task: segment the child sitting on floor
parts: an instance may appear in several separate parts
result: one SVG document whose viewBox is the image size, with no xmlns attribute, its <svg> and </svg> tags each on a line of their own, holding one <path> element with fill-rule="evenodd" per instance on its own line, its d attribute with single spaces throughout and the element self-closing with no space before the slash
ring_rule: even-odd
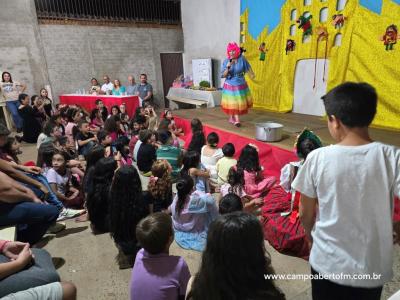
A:
<svg viewBox="0 0 400 300">
<path fill-rule="evenodd" d="M 238 196 L 242 200 L 243 206 L 245 211 L 250 212 L 254 212 L 263 205 L 263 198 L 261 197 L 254 198 L 248 195 L 245 191 L 245 182 L 243 174 L 239 173 L 236 166 L 232 166 L 228 174 L 227 182 L 221 186 L 221 195 L 224 197 L 232 193 Z"/>
<path fill-rule="evenodd" d="M 83 203 L 82 197 L 79 197 L 79 189 L 73 186 L 72 181 L 72 175 L 66 164 L 66 159 L 65 155 L 61 152 L 56 151 L 53 156 L 52 161 L 52 167 L 47 171 L 46 175 L 47 181 L 48 181 L 53 192 L 56 194 L 57 198 L 63 202 L 65 206 L 70 207 L 81 207 Z"/>
<path fill-rule="evenodd" d="M 140 141 L 141 139 L 141 144 L 137 152 L 137 163 L 138 169 L 142 172 L 144 176 L 150 176 L 151 174 L 151 168 L 153 164 L 153 162 L 157 160 L 156 153 L 156 149 L 152 144 L 155 138 L 154 132 L 147 130 L 146 129 L 142 136 L 141 134 Z"/>
<path fill-rule="evenodd" d="M 172 186 L 171 174 L 172 170 L 171 166 L 167 160 L 162 159 L 154 162 L 151 171 L 152 175 L 150 178 L 148 186 L 148 191 L 144 193 L 145 200 L 149 205 L 150 213 L 157 212 L 166 211 L 171 204 L 173 199 Z"/>
<path fill-rule="evenodd" d="M 219 137 L 216 132 L 211 132 L 207 137 L 207 144 L 201 148 L 201 162 L 204 167 L 210 171 L 210 179 L 216 182 L 218 177 L 217 172 L 216 166 L 218 161 L 223 157 L 223 153 L 221 148 L 218 148 Z"/>
<path fill-rule="evenodd" d="M 109 134 L 113 143 L 119 136 L 123 135 L 120 129 L 121 124 L 119 115 L 112 115 L 112 116 L 108 118 L 105 122 L 104 126 L 104 130 Z"/>
<path fill-rule="evenodd" d="M 164 118 L 160 121 L 160 123 L 158 129 L 158 131 L 169 131 L 171 134 L 173 142 L 172 141 L 172 146 L 179 148 L 180 146 L 179 140 L 175 134 L 174 133 L 171 126 L 171 120 Z"/>
<path fill-rule="evenodd" d="M 266 250 L 261 227 L 258 219 L 253 215 L 242 212 L 234 212 L 220 217 L 211 224 L 209 229 L 205 251 L 203 252 L 201 265 L 198 272 L 193 278 L 191 289 L 188 288 L 187 300 L 207 300 L 211 299 L 238 300 L 284 300 L 285 296 L 281 292 L 275 285 L 271 275 L 275 274 L 271 265 L 270 255 Z"/>
<path fill-rule="evenodd" d="M 145 115 L 148 121 L 148 128 L 151 130 L 156 131 L 158 128 L 158 118 L 156 113 L 153 107 L 147 103 L 145 105 Z"/>
<path fill-rule="evenodd" d="M 20 151 L 20 146 L 21 146 L 20 142 L 14 137 L 9 136 L 8 138 L 7 136 L 7 141 L 2 150 L 6 155 L 5 159 L 8 161 L 13 162 L 17 164 L 20 164 L 20 159 L 19 161 L 18 155 L 22 153 L 21 149 Z"/>
<path fill-rule="evenodd" d="M 100 130 L 104 127 L 104 123 L 101 110 L 98 109 L 98 108 L 94 108 L 96 109 L 92 110 L 90 118 L 91 120 L 90 126 L 94 129 Z"/>
<path fill-rule="evenodd" d="M 76 136 L 76 140 L 78 145 L 78 151 L 79 155 L 81 155 L 86 156 L 89 152 L 92 147 L 96 144 L 97 140 L 96 136 L 95 136 L 89 131 L 90 129 L 88 122 L 85 120 L 81 120 L 78 124 L 79 132 Z"/>
<path fill-rule="evenodd" d="M 131 138 L 129 144 L 129 148 L 132 159 L 134 156 L 134 151 L 136 143 L 139 141 L 139 132 L 144 129 L 145 129 L 144 126 L 146 122 L 146 118 L 142 116 L 138 116 L 136 119 L 132 119 L 130 124 Z"/>
<path fill-rule="evenodd" d="M 179 136 L 183 135 L 183 131 L 182 128 L 178 128 L 176 125 L 172 112 L 173 111 L 169 109 L 165 109 L 164 113 L 163 118 L 170 120 L 170 128 L 173 134 L 178 137 Z"/>
<path fill-rule="evenodd" d="M 204 168 L 200 161 L 200 154 L 194 151 L 186 152 L 183 158 L 183 166 L 181 172 L 181 176 L 188 176 L 192 177 L 195 183 L 195 189 L 205 193 L 210 192 L 210 188 L 208 179 L 210 178 L 210 172 Z"/>
<path fill-rule="evenodd" d="M 120 136 L 111 146 L 111 153 L 114 157 L 118 152 L 120 157 L 116 158 L 119 167 L 125 165 L 132 165 L 132 159 L 129 150 L 129 141 L 128 137 L 124 136 Z M 107 154 L 107 149 L 106 152 Z"/>
<path fill-rule="evenodd" d="M 130 286 L 130 300 L 140 299 L 175 300 L 183 300 L 185 297 L 187 285 L 190 278 L 190 271 L 185 261 L 182 257 L 169 255 L 169 250 L 174 238 L 171 219 L 169 215 L 159 212 L 151 215 L 140 221 L 136 228 L 136 236 L 140 244 L 143 248 L 137 253 L 135 263 L 132 272 L 132 276 Z"/>
<path fill-rule="evenodd" d="M 136 254 L 140 248 L 137 244 L 137 238 L 135 233 L 137 224 L 142 219 L 148 215 L 148 206 L 142 195 L 142 184 L 138 173 L 135 167 L 131 166 L 123 166 L 116 170 L 113 178 L 109 196 L 110 224 L 110 234 L 114 241 L 119 251 L 117 260 L 120 269 L 132 268 L 134 263 Z"/>
<path fill-rule="evenodd" d="M 218 185 L 222 185 L 227 182 L 228 178 L 228 174 L 231 167 L 236 166 L 237 162 L 237 160 L 233 158 L 233 157 L 235 153 L 235 148 L 233 144 L 232 143 L 228 143 L 223 146 L 222 151 L 224 155 L 225 156 L 220 159 L 219 159 L 216 165 L 216 167 L 218 178 Z"/>
<path fill-rule="evenodd" d="M 242 211 L 243 209 L 243 204 L 241 198 L 237 195 L 233 193 L 229 193 L 222 197 L 222 198 L 219 203 L 219 213 L 222 215 L 230 213 L 237 211 Z"/>
<path fill-rule="evenodd" d="M 158 140 L 160 144 L 156 152 L 157 159 L 164 159 L 168 161 L 172 168 L 171 176 L 173 181 L 176 181 L 180 171 L 182 162 L 182 149 L 178 148 L 171 145 L 172 139 L 171 132 L 165 130 L 163 131 L 158 131 Z"/>
<path fill-rule="evenodd" d="M 202 147 L 204 146 L 206 142 L 202 124 L 200 120 L 196 118 L 191 120 L 191 126 L 192 136 L 188 147 L 188 151 L 195 151 L 199 153 L 199 155 L 200 155 Z"/>
<path fill-rule="evenodd" d="M 284 166 L 281 171 L 281 182 L 273 187 L 265 198 L 262 210 L 262 220 L 265 238 L 278 252 L 285 254 L 308 259 L 309 255 L 308 239 L 307 239 L 300 221 L 298 217 L 300 194 L 291 190 L 291 183 L 295 178 L 298 170 L 312 151 L 322 146 L 320 139 L 312 132 L 306 129 L 297 137 L 296 146 L 296 154 L 302 160 L 297 162 L 291 162 Z"/>
<path fill-rule="evenodd" d="M 80 110 L 73 108 L 69 108 L 67 111 L 67 118 L 68 122 L 65 128 L 65 134 L 68 138 L 68 140 L 70 144 L 74 144 L 75 142 L 75 136 L 78 132 L 79 131 L 77 127 L 78 122 L 81 120 L 83 114 L 82 114 Z"/>
<path fill-rule="evenodd" d="M 110 156 L 112 154 L 111 151 L 111 147 L 112 141 L 111 137 L 106 131 L 102 130 L 97 133 L 97 140 L 99 145 L 103 146 L 106 152 L 106 157 Z"/>
<path fill-rule="evenodd" d="M 264 197 L 268 192 L 270 188 L 275 184 L 276 178 L 271 176 L 269 177 L 264 177 L 263 173 L 263 169 L 260 164 L 259 160 L 258 149 L 255 145 L 250 144 L 245 146 L 242 150 L 237 165 L 237 171 L 239 176 L 244 178 L 245 183 L 244 185 L 244 189 L 247 195 L 254 199 L 255 198 Z"/>
<path fill-rule="evenodd" d="M 50 142 L 54 142 L 57 138 L 61 136 L 61 133 L 58 126 L 54 123 L 49 121 L 44 124 L 43 131 L 38 137 L 37 142 L 37 149 L 39 149 L 40 145 L 43 143 Z"/>
<path fill-rule="evenodd" d="M 92 230 L 94 234 L 108 232 L 109 230 L 110 219 L 109 208 L 110 208 L 109 197 L 113 178 L 115 171 L 117 168 L 117 163 L 111 156 L 106 158 L 102 158 L 96 163 L 91 182 L 91 187 L 90 187 L 86 198 L 87 204 L 87 209 Z"/>
<path fill-rule="evenodd" d="M 218 208 L 215 199 L 209 194 L 199 191 L 194 190 L 194 180 L 189 176 L 184 176 L 176 183 L 177 194 L 174 199 L 172 204 L 169 209 L 172 215 L 175 233 L 175 239 L 178 245 L 185 249 L 190 249 L 200 251 L 204 249 L 209 224 L 218 217 Z"/>
</svg>

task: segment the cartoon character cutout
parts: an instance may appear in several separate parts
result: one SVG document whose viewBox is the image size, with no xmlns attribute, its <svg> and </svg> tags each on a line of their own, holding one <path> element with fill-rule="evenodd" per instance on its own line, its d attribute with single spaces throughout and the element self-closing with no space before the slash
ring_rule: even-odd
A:
<svg viewBox="0 0 400 300">
<path fill-rule="evenodd" d="M 398 35 L 398 30 L 396 25 L 392 24 L 393 25 L 388 26 L 385 33 L 382 37 L 381 40 L 383 41 L 386 48 L 386 51 L 394 50 L 394 46 L 397 42 L 398 39 L 400 39 L 400 35 Z"/>
<path fill-rule="evenodd" d="M 295 42 L 293 39 L 288 39 L 286 43 L 286 49 L 285 47 L 286 55 L 289 53 L 287 52 L 291 52 L 295 50 L 296 43 Z"/>
<path fill-rule="evenodd" d="M 342 14 L 336 14 L 332 16 L 332 24 L 335 28 L 336 29 L 341 29 L 344 25 L 345 21 L 347 18 Z"/>
<path fill-rule="evenodd" d="M 261 61 L 265 61 L 266 56 L 266 52 L 269 50 L 266 49 L 266 45 L 264 41 L 263 44 L 262 42 L 259 48 L 260 54 L 259 60 Z"/>
<path fill-rule="evenodd" d="M 298 28 L 302 28 L 303 30 L 303 36 L 311 35 L 312 33 L 312 25 L 311 23 L 312 15 L 310 15 L 307 17 L 306 18 L 303 14 L 296 22 L 300 24 L 299 25 Z"/>
</svg>

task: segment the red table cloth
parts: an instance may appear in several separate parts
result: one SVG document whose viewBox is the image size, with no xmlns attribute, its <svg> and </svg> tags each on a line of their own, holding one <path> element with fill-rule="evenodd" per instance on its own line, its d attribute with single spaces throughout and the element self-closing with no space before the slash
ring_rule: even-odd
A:
<svg viewBox="0 0 400 300">
<path fill-rule="evenodd" d="M 69 94 L 59 95 L 60 103 L 62 104 L 73 105 L 71 104 L 79 105 L 90 113 L 96 107 L 95 102 L 97 99 L 101 99 L 108 110 L 110 112 L 112 105 L 119 105 L 125 102 L 127 112 L 131 118 L 133 116 L 136 109 L 139 105 L 139 96 L 124 96 L 102 95 L 83 95 Z"/>
</svg>

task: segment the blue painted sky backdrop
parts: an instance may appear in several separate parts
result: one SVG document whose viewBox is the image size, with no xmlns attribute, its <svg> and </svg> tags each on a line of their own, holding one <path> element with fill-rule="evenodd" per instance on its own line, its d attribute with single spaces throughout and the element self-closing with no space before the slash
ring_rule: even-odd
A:
<svg viewBox="0 0 400 300">
<path fill-rule="evenodd" d="M 255 40 L 267 25 L 268 27 L 268 34 L 272 31 L 279 25 L 281 16 L 281 8 L 286 1 L 287 0 L 241 0 L 241 14 L 248 8 L 249 12 L 248 25 L 249 32 Z"/>
<path fill-rule="evenodd" d="M 248 7 L 249 14 L 248 23 L 248 30 L 251 35 L 255 40 L 267 25 L 268 27 L 268 33 L 270 33 L 279 25 L 281 16 L 281 9 L 284 4 L 287 0 L 241 0 L 241 15 Z M 378 14 L 380 14 L 382 9 L 383 0 L 359 0 L 361 5 Z M 392 1 L 400 5 L 400 0 L 390 0 Z"/>
</svg>

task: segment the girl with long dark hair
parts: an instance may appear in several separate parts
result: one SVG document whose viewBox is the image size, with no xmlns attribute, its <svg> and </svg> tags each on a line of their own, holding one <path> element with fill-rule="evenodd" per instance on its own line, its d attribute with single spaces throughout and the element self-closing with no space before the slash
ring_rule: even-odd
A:
<svg viewBox="0 0 400 300">
<path fill-rule="evenodd" d="M 244 189 L 247 195 L 254 199 L 265 196 L 268 192 L 270 188 L 275 184 L 276 178 L 272 176 L 263 176 L 263 169 L 260 164 L 259 160 L 258 149 L 255 145 L 250 144 L 245 146 L 242 150 L 237 165 L 237 171 L 239 177 L 243 177 L 245 182 Z"/>
<path fill-rule="evenodd" d="M 86 200 L 89 217 L 91 224 L 92 229 L 94 233 L 101 233 L 109 231 L 109 194 L 111 187 L 112 180 L 114 173 L 117 168 L 117 163 L 112 157 L 100 159 L 96 164 L 93 176 L 93 189 L 89 193 Z"/>
<path fill-rule="evenodd" d="M 84 196 L 87 201 L 87 196 L 93 189 L 93 178 L 96 164 L 100 159 L 105 157 L 105 148 L 101 145 L 95 145 L 89 152 L 87 156 L 85 173 L 84 174 L 82 182 L 82 192 Z M 86 213 L 82 215 L 75 219 L 76 222 L 83 222 L 88 221 L 88 215 L 86 209 Z M 84 207 L 87 208 L 87 203 L 85 203 Z"/>
<path fill-rule="evenodd" d="M 120 269 L 131 268 L 134 264 L 136 253 L 141 248 L 137 244 L 136 233 L 135 235 L 136 227 L 140 220 L 147 216 L 149 212 L 148 207 L 142 196 L 142 188 L 140 178 L 136 169 L 132 166 L 123 166 L 115 172 L 109 195 L 110 211 L 110 233 L 116 244 L 119 250 L 118 261 Z"/>
<path fill-rule="evenodd" d="M 81 111 L 77 109 L 73 108 L 69 108 L 67 112 L 67 124 L 65 127 L 65 134 L 68 138 L 68 141 L 70 145 L 75 145 L 75 136 L 79 131 L 77 127 L 78 122 L 81 120 L 82 116 Z"/>
<path fill-rule="evenodd" d="M 189 291 L 187 299 L 192 300 L 222 300 L 226 299 L 233 300 L 244 300 L 285 299 L 285 297 L 276 287 L 271 279 L 266 279 L 266 275 L 270 275 L 274 273 L 269 255 L 265 248 L 263 233 L 258 219 L 253 215 L 241 212 L 234 212 L 234 213 L 223 215 L 211 224 L 209 229 L 205 251 L 203 253 L 201 266 L 199 271 L 195 277 L 190 291 Z"/>
<path fill-rule="evenodd" d="M 191 124 L 192 137 L 188 147 L 188 151 L 194 151 L 200 154 L 201 154 L 201 150 L 202 148 L 206 143 L 205 134 L 204 136 L 203 127 L 201 122 L 199 119 L 195 118 L 196 119 L 192 119 Z"/>
<path fill-rule="evenodd" d="M 105 121 L 104 125 L 104 129 L 110 136 L 113 142 L 119 137 L 120 131 L 120 119 L 118 115 L 112 115 Z"/>
<path fill-rule="evenodd" d="M 175 233 L 175 239 L 178 245 L 185 249 L 190 249 L 200 251 L 204 249 L 209 223 L 218 217 L 218 208 L 215 199 L 209 194 L 194 190 L 194 182 L 192 178 L 186 175 L 177 181 L 176 187 L 177 189 L 177 193 L 170 208 L 172 215 L 173 222 Z"/>
<path fill-rule="evenodd" d="M 48 92 L 46 88 L 42 88 L 40 91 L 40 94 L 39 99 L 41 99 L 44 105 L 44 109 L 47 116 L 50 117 L 52 116 L 53 112 L 53 102 L 48 96 Z"/>
<path fill-rule="evenodd" d="M 195 151 L 189 151 L 185 153 L 182 161 L 183 165 L 181 172 L 181 176 L 186 176 L 188 175 L 192 177 L 195 183 L 196 190 L 204 192 L 209 192 L 210 190 L 208 179 L 210 178 L 210 172 L 204 168 L 200 161 L 200 154 Z"/>
</svg>

